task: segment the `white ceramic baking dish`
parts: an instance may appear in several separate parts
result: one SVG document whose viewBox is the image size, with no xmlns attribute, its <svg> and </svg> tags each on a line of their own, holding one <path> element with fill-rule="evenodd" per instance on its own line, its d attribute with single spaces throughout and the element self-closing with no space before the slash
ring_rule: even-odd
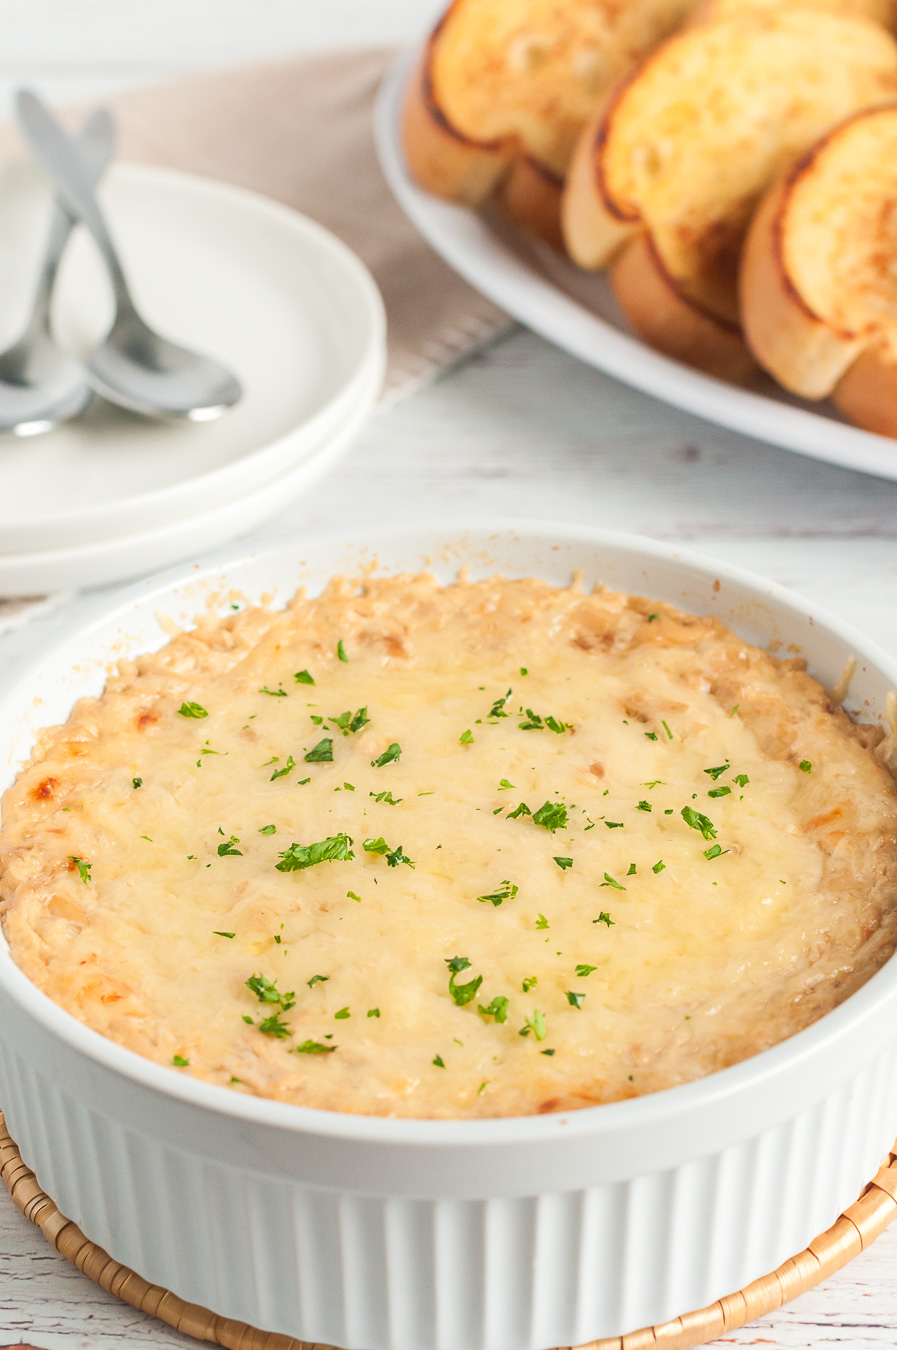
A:
<svg viewBox="0 0 897 1350">
<path fill-rule="evenodd" d="M 897 960 L 819 1022 L 770 1051 L 700 1081 L 631 1101 L 541 1117 L 469 1121 L 420 1121 L 342 1115 L 259 1100 L 196 1081 L 138 1057 L 79 1024 L 24 979 L 4 947 L 0 953 L 0 1102 L 25 1159 L 64 1212 L 119 1260 L 178 1295 L 264 1329 L 359 1350 L 539 1350 L 626 1332 L 698 1308 L 770 1271 L 832 1223 L 874 1173 L 897 1128 Z M 465 563 L 475 573 L 535 574 L 562 583 L 578 568 L 589 585 L 599 580 L 722 618 L 753 643 L 797 644 L 824 685 L 834 685 L 852 653 L 859 659 L 848 706 L 867 720 L 883 719 L 886 692 L 897 686 L 897 664 L 866 639 L 802 601 L 741 571 L 682 553 L 668 545 L 583 528 L 498 525 L 468 530 L 425 528 L 353 541 L 295 542 L 146 581 L 101 606 L 92 622 L 43 650 L 5 686 L 0 703 L 2 787 L 12 780 L 39 727 L 64 720 L 78 695 L 98 692 L 114 659 L 165 644 L 160 615 L 186 623 L 209 602 L 227 606 L 234 590 L 283 602 L 299 582 L 316 588 L 330 575 L 375 560 L 386 570 L 430 567 L 446 581 Z"/>
</svg>

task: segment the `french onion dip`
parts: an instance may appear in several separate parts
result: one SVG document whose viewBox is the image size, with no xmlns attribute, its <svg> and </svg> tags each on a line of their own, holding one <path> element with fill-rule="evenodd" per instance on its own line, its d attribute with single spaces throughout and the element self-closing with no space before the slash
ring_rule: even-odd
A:
<svg viewBox="0 0 897 1350">
<path fill-rule="evenodd" d="M 874 751 L 882 731 L 853 723 L 801 666 L 751 647 L 719 622 L 630 595 L 498 578 L 444 586 L 426 575 L 331 582 L 320 597 L 204 618 L 159 651 L 119 665 L 100 698 L 79 701 L 66 725 L 48 730 L 2 804 L 0 910 L 14 959 L 29 978 L 73 1016 L 116 1042 L 178 1072 L 258 1096 L 336 1111 L 411 1117 L 509 1116 L 566 1110 L 640 1095 L 699 1078 L 783 1040 L 825 1014 L 869 978 L 893 953 L 897 928 L 897 791 Z"/>
</svg>

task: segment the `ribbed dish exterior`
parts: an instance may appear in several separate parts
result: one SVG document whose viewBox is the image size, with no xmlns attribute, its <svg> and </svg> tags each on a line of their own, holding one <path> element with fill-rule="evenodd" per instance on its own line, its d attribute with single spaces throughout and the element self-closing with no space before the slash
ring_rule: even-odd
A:
<svg viewBox="0 0 897 1350">
<path fill-rule="evenodd" d="M 798 1252 L 854 1200 L 885 1154 L 897 1115 L 897 1058 L 893 1049 L 810 1108 L 739 1143 L 659 1171 L 646 1156 L 642 1173 L 623 1181 L 531 1195 L 416 1198 L 304 1184 L 258 1170 L 251 1127 L 244 1123 L 245 1165 L 216 1157 L 216 1131 L 210 1131 L 202 1154 L 164 1141 L 148 1122 L 144 1131 L 117 1116 L 113 1100 L 93 1104 L 79 1093 L 74 1059 L 71 1075 L 42 1073 L 26 1047 L 0 1042 L 0 1098 L 23 1157 L 62 1210 L 112 1256 L 183 1298 L 263 1329 L 360 1350 L 547 1350 L 660 1323 L 738 1289 Z"/>
</svg>

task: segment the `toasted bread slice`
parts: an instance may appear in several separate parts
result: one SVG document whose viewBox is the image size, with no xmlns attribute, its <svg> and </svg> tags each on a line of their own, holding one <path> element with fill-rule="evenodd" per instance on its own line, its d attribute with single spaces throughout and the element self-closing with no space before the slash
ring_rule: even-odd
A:
<svg viewBox="0 0 897 1350">
<path fill-rule="evenodd" d="M 706 22 L 750 10 L 780 11 L 788 6 L 809 8 L 869 19 L 893 31 L 897 28 L 897 0 L 702 0 L 693 16 L 697 22 Z"/>
<path fill-rule="evenodd" d="M 767 194 L 748 235 L 742 264 L 741 289 L 745 333 L 757 358 L 786 388 L 810 398 L 832 396 L 851 421 L 868 429 L 897 437 L 897 103 L 862 112 L 838 126 L 798 161 L 781 183 Z"/>
<path fill-rule="evenodd" d="M 598 268 L 616 259 L 612 275 L 620 303 L 639 333 L 659 349 L 724 378 L 745 378 L 752 364 L 739 335 L 737 276 L 742 241 L 759 197 L 781 170 L 831 126 L 853 111 L 897 94 L 897 42 L 879 26 L 866 21 L 802 8 L 741 14 L 684 32 L 668 40 L 621 85 L 580 139 L 567 180 L 563 211 L 564 234 L 570 253 L 583 267 Z M 626 252 L 637 247 L 636 261 Z"/>
<path fill-rule="evenodd" d="M 473 206 L 497 193 L 507 215 L 557 245 L 561 244 L 559 217 L 563 179 L 578 135 L 614 83 L 633 63 L 687 19 L 697 0 L 544 0 L 455 0 L 432 36 L 410 85 L 405 107 L 404 138 L 409 167 L 418 182 L 438 195 Z"/>
</svg>

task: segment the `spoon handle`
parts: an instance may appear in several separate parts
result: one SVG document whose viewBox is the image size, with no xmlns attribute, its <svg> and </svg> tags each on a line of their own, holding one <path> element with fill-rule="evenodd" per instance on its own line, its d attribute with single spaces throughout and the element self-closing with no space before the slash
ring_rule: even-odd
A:
<svg viewBox="0 0 897 1350">
<path fill-rule="evenodd" d="M 33 304 L 32 315 L 27 328 L 28 332 L 46 327 L 52 294 L 60 264 L 76 221 L 62 204 L 56 199 L 44 253 L 44 259 Z M 77 136 L 77 144 L 83 158 L 85 169 L 94 185 L 101 179 L 112 157 L 115 141 L 115 123 L 107 109 L 96 109 L 88 117 Z"/>
<path fill-rule="evenodd" d="M 127 282 L 104 217 L 96 200 L 91 179 L 77 146 L 59 125 L 49 110 L 31 90 L 19 90 L 16 97 L 16 110 L 19 126 L 37 162 L 51 179 L 66 209 L 91 231 L 109 269 L 115 293 L 118 317 L 134 310 Z"/>
</svg>

